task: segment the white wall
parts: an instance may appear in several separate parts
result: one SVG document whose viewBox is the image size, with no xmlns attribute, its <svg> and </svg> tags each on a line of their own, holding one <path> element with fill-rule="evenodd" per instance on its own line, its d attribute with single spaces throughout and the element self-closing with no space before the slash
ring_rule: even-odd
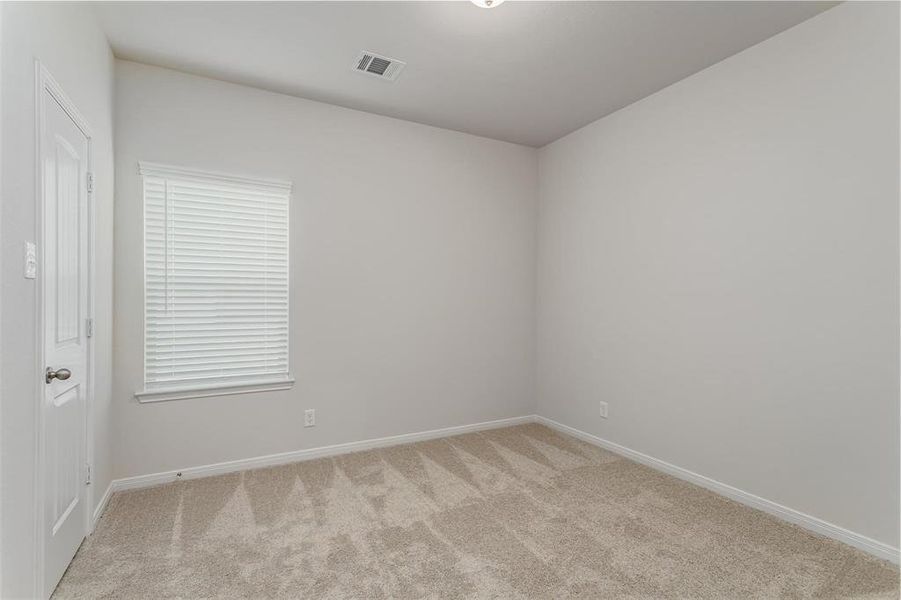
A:
<svg viewBox="0 0 901 600">
<path fill-rule="evenodd" d="M 899 126 L 898 4 L 846 3 L 547 146 L 541 150 L 538 282 L 538 413 L 897 547 L 899 539 Z M 609 401 L 610 419 L 598 418 L 600 400 Z"/>
<path fill-rule="evenodd" d="M 2 419 L 0 462 L 3 507 L 0 542 L 3 579 L 0 594 L 3 598 L 28 597 L 33 595 L 35 546 L 34 533 L 34 472 L 35 408 L 40 381 L 35 362 L 35 281 L 23 279 L 23 242 L 36 239 L 35 150 L 35 58 L 42 61 L 87 119 L 94 133 L 95 206 L 97 214 L 96 329 L 96 394 L 93 400 L 95 441 L 94 498 L 97 502 L 111 479 L 109 442 L 112 315 L 112 233 L 113 209 L 112 88 L 113 59 L 104 35 L 98 27 L 88 6 L 62 3 L 2 3 L 2 9 L 2 133 L 2 256 L 0 317 L 3 334 L 0 343 L 0 391 Z"/>
<path fill-rule="evenodd" d="M 535 208 L 537 193 L 537 150 L 142 65 L 116 61 L 116 200 L 115 475 L 120 477 L 527 414 L 532 407 Z M 298 382 L 291 391 L 140 404 L 132 396 L 142 386 L 142 203 L 137 161 L 142 160 L 293 181 L 291 268 L 291 369 Z M 303 410 L 317 410 L 317 426 L 303 429 Z"/>
</svg>

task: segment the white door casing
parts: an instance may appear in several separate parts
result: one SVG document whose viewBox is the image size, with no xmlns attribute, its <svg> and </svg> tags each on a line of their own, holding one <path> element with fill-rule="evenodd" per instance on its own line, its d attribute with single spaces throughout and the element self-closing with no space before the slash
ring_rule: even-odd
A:
<svg viewBox="0 0 901 600">
<path fill-rule="evenodd" d="M 39 86 L 37 122 L 40 256 L 39 317 L 40 368 L 36 483 L 37 515 L 37 594 L 44 599 L 51 594 L 88 531 L 87 448 L 87 418 L 90 389 L 90 343 L 87 330 L 91 307 L 91 260 L 89 191 L 90 155 L 90 131 L 72 104 L 46 71 L 39 64 L 36 70 Z M 51 371 L 58 373 L 55 377 L 46 376 Z"/>
</svg>

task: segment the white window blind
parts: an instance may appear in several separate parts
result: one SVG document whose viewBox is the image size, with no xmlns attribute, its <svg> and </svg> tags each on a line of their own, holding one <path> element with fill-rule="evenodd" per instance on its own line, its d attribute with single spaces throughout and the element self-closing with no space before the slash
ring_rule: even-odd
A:
<svg viewBox="0 0 901 600">
<path fill-rule="evenodd" d="M 145 227 L 144 231 L 145 271 L 144 392 L 236 388 L 290 381 L 288 366 L 288 236 L 290 183 L 232 177 L 142 162 Z"/>
</svg>

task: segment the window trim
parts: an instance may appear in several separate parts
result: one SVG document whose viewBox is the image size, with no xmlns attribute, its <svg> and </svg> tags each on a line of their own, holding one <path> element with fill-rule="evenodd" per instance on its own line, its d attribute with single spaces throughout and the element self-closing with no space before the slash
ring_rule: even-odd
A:
<svg viewBox="0 0 901 600">
<path fill-rule="evenodd" d="M 138 402 L 145 403 L 208 397 L 287 390 L 292 388 L 295 382 L 293 377 L 289 376 L 286 378 L 282 378 L 243 384 L 237 383 L 197 386 L 174 386 L 170 388 L 137 391 L 134 395 Z"/>
<path fill-rule="evenodd" d="M 139 180 L 141 184 L 142 245 L 141 249 L 142 289 L 142 320 L 141 343 L 142 354 L 141 375 L 141 389 L 135 391 L 134 396 L 139 403 L 151 403 L 156 402 L 287 390 L 293 387 L 295 380 L 291 373 L 290 330 L 290 313 L 291 283 L 290 279 L 291 231 L 291 195 L 293 184 L 287 181 L 241 176 L 228 173 L 181 167 L 145 161 L 138 161 Z M 250 185 L 267 190 L 287 193 L 286 216 L 287 235 L 285 253 L 287 274 L 288 306 L 286 321 L 287 338 L 286 345 L 287 370 L 284 375 L 261 377 L 257 380 L 237 381 L 222 383 L 199 384 L 195 383 L 147 388 L 145 375 L 146 361 L 145 351 L 147 328 L 146 318 L 147 278 L 144 271 L 146 260 L 146 198 L 143 190 L 145 177 L 176 177 L 183 180 L 208 182 L 212 179 L 220 182 L 241 185 Z"/>
</svg>

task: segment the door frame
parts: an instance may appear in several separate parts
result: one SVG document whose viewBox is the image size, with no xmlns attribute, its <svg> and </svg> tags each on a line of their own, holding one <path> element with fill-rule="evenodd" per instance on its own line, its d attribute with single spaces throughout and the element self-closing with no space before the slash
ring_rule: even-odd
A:
<svg viewBox="0 0 901 600">
<path fill-rule="evenodd" d="M 45 121 L 45 93 L 56 101 L 87 139 L 87 173 L 93 173 L 93 133 L 87 121 L 40 60 L 35 60 L 35 71 L 35 240 L 38 251 L 38 276 L 35 281 L 35 322 L 36 362 L 33 376 L 35 383 L 35 444 L 34 448 L 35 538 L 35 562 L 34 597 L 41 597 L 45 571 L 45 534 L 44 513 L 45 505 L 43 440 L 44 416 L 44 382 L 42 376 L 45 366 L 44 343 L 45 335 L 44 312 L 46 300 L 43 288 L 43 278 L 46 268 L 44 252 L 45 200 L 42 156 Z M 93 418 L 95 352 L 94 335 L 86 337 L 88 370 L 86 375 L 83 430 L 84 436 L 86 465 L 94 465 Z M 86 318 L 94 320 L 95 278 L 95 236 L 96 214 L 94 205 L 95 191 L 86 191 L 87 211 L 87 274 L 88 294 Z M 92 471 L 90 485 L 86 484 L 85 505 L 81 511 L 85 537 L 93 531 L 93 508 L 94 500 Z"/>
</svg>

